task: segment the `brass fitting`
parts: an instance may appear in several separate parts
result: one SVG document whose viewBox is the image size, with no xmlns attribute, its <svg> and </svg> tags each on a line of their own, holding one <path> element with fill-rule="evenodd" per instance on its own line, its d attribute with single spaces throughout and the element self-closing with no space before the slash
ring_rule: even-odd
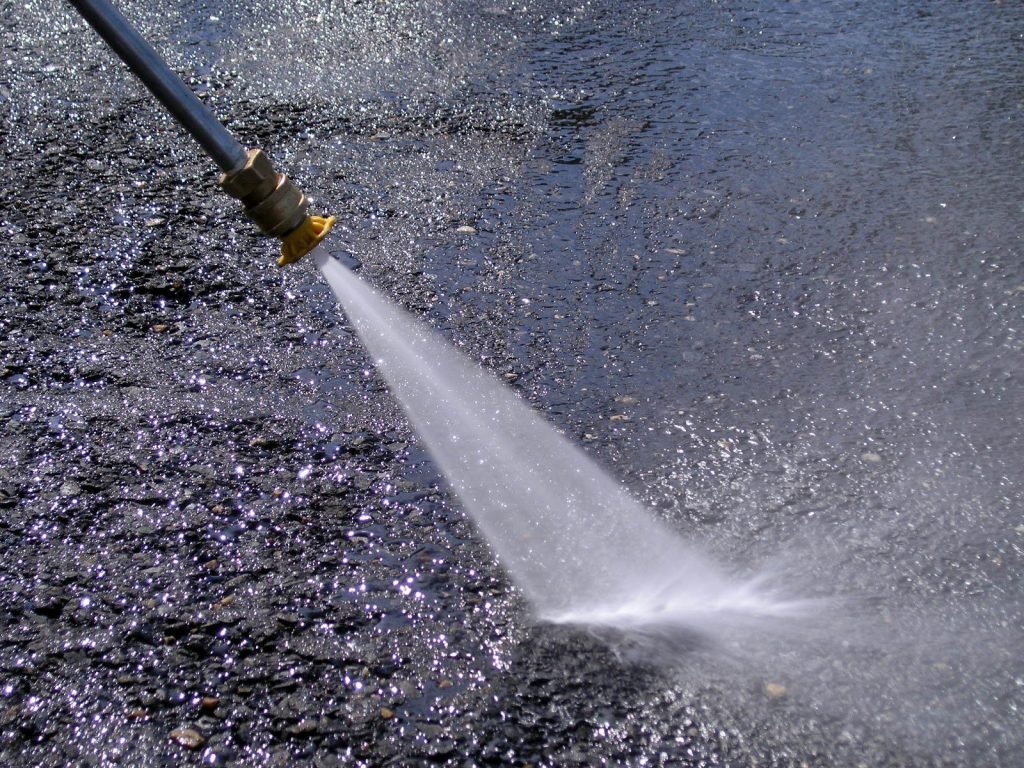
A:
<svg viewBox="0 0 1024 768">
<path fill-rule="evenodd" d="M 277 173 L 265 153 L 259 149 L 248 150 L 246 164 L 220 176 L 220 186 L 228 194 L 242 202 L 248 215 L 266 235 L 283 238 L 305 222 L 308 202 L 303 193 L 283 174 Z"/>
<path fill-rule="evenodd" d="M 277 262 L 279 267 L 295 262 L 311 251 L 329 232 L 335 221 L 334 217 L 307 216 L 308 201 L 300 190 L 285 176 L 276 172 L 266 154 L 260 149 L 248 150 L 244 165 L 221 175 L 219 184 L 224 191 L 242 202 L 248 215 L 265 234 L 281 239 L 281 255 Z"/>
</svg>

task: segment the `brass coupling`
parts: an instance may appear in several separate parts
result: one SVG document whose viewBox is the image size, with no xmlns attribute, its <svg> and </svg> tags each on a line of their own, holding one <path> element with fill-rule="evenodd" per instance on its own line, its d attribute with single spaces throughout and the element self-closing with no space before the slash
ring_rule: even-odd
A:
<svg viewBox="0 0 1024 768">
<path fill-rule="evenodd" d="M 304 223 L 309 203 L 300 189 L 283 174 L 277 173 L 266 154 L 261 149 L 252 149 L 247 152 L 247 159 L 244 165 L 220 176 L 219 184 L 226 193 L 241 201 L 247 214 L 265 234 L 282 239 Z"/>
</svg>

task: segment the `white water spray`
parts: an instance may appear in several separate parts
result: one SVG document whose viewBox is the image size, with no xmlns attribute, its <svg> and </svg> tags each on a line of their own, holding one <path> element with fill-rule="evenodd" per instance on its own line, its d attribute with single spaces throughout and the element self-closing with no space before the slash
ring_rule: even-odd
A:
<svg viewBox="0 0 1024 768">
<path fill-rule="evenodd" d="M 776 599 L 760 591 L 754 582 L 738 583 L 727 578 L 714 563 L 681 540 L 678 535 L 625 492 L 614 480 L 495 377 L 459 353 L 435 332 L 380 295 L 318 247 L 312 256 L 389 386 L 440 469 L 516 584 L 521 587 L 543 620 L 636 629 L 657 624 L 711 630 L 721 621 L 790 614 L 799 605 Z"/>
</svg>

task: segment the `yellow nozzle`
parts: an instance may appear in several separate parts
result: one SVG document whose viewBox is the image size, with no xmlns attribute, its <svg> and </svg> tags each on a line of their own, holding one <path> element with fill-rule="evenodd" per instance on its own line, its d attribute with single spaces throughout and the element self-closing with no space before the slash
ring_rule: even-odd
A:
<svg viewBox="0 0 1024 768">
<path fill-rule="evenodd" d="M 278 266 L 283 267 L 300 259 L 316 247 L 326 236 L 332 228 L 337 218 L 332 216 L 326 218 L 309 214 L 298 227 L 283 237 L 281 243 L 281 254 L 277 261 Z"/>
</svg>

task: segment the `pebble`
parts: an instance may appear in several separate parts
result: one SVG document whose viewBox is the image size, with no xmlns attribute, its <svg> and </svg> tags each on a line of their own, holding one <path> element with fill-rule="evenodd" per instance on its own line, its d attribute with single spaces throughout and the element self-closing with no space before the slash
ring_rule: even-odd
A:
<svg viewBox="0 0 1024 768">
<path fill-rule="evenodd" d="M 205 712 L 211 712 L 215 710 L 220 703 L 220 699 L 218 697 L 206 696 L 200 700 L 200 709 Z"/>
<path fill-rule="evenodd" d="M 392 709 L 383 706 L 380 710 L 380 717 L 386 720 L 394 717 L 395 713 Z"/>
<path fill-rule="evenodd" d="M 180 745 L 189 749 L 197 749 L 205 743 L 205 738 L 197 730 L 190 728 L 178 728 L 170 732 L 170 739 Z"/>
<path fill-rule="evenodd" d="M 151 330 L 155 333 L 163 333 L 167 331 L 169 326 L 165 324 L 157 324 L 153 325 Z"/>
<path fill-rule="evenodd" d="M 861 460 L 872 463 L 879 463 L 882 461 L 882 457 L 878 454 L 873 452 L 866 452 L 861 455 Z"/>
<path fill-rule="evenodd" d="M 470 234 L 475 234 L 477 231 L 475 227 L 468 225 L 461 225 L 456 230 L 457 233 Z"/>
<path fill-rule="evenodd" d="M 767 696 L 772 699 L 779 699 L 787 695 L 787 689 L 783 684 L 769 682 L 765 684 L 764 691 Z"/>
<path fill-rule="evenodd" d="M 622 422 L 629 421 L 630 417 L 625 414 L 615 414 L 609 417 L 611 421 Z"/>
<path fill-rule="evenodd" d="M 304 719 L 287 729 L 290 734 L 297 736 L 302 736 L 314 734 L 318 732 L 319 728 L 318 721 L 311 719 Z"/>
<path fill-rule="evenodd" d="M 166 223 L 166 219 L 161 217 L 156 217 L 148 219 L 143 223 L 148 227 L 153 227 L 160 226 Z"/>
</svg>

